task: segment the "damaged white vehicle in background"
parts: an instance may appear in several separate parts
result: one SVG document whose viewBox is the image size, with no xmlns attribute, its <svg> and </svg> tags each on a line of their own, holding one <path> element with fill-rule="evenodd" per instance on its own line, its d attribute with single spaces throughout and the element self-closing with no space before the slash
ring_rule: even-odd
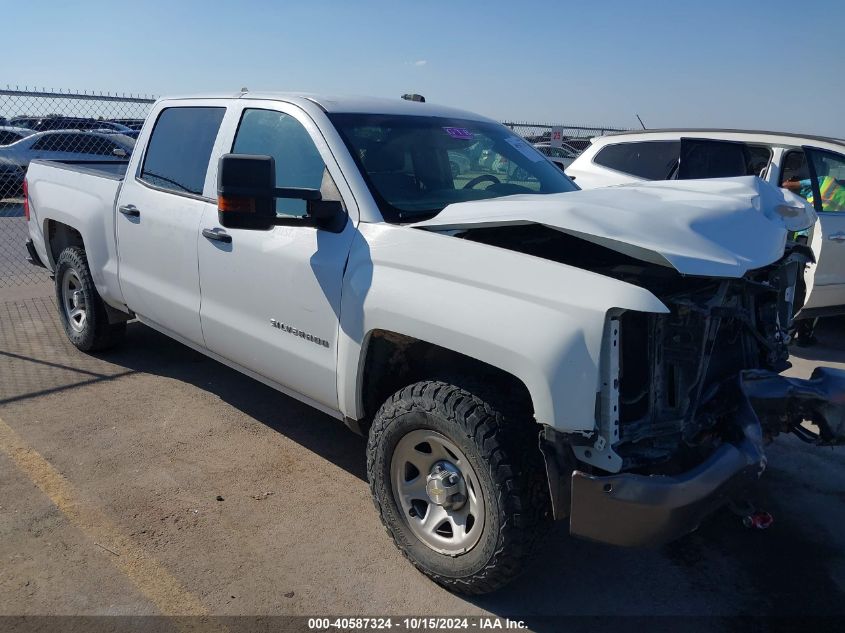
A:
<svg viewBox="0 0 845 633">
<path fill-rule="evenodd" d="M 812 254 L 787 237 L 815 221 L 813 209 L 757 178 L 581 191 L 543 155 L 502 125 L 466 112 L 423 103 L 247 93 L 235 95 L 161 100 L 153 107 L 127 166 L 32 161 L 25 184 L 30 258 L 55 273 L 58 312 L 70 341 L 90 352 L 118 343 L 131 317 L 368 433 L 367 470 L 375 507 L 396 544 L 416 567 L 449 589 L 473 593 L 495 590 L 521 571 L 551 519 L 568 520 L 572 534 L 619 545 L 657 544 L 683 535 L 765 469 L 764 441 L 786 431 L 815 444 L 843 444 L 844 372 L 819 368 L 808 381 L 781 377 L 788 364 L 787 338 L 798 274 Z"/>
</svg>

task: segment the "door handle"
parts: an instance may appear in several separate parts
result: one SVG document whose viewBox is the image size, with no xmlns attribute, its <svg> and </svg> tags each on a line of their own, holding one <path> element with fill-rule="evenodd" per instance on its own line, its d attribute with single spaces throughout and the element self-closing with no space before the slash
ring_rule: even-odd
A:
<svg viewBox="0 0 845 633">
<path fill-rule="evenodd" d="M 845 232 L 839 232 L 829 235 L 828 238 L 829 240 L 837 242 L 845 242 Z"/>
<path fill-rule="evenodd" d="M 140 217 L 140 210 L 132 204 L 127 205 L 121 205 L 118 209 L 120 213 L 125 215 L 129 217 Z"/>
<path fill-rule="evenodd" d="M 208 239 L 225 243 L 231 243 L 232 239 L 231 235 L 220 229 L 202 229 L 202 235 Z"/>
</svg>

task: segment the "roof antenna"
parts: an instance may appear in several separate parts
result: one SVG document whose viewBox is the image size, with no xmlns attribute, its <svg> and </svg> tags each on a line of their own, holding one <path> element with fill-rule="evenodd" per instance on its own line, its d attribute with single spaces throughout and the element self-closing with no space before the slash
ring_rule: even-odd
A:
<svg viewBox="0 0 845 633">
<path fill-rule="evenodd" d="M 647 129 L 642 120 L 638 114 L 635 114 L 635 115 L 639 122 L 642 127 L 643 131 Z"/>
<path fill-rule="evenodd" d="M 403 94 L 401 97 L 402 99 L 410 101 L 425 103 L 425 97 L 419 94 L 414 93 L 412 94 Z"/>
</svg>

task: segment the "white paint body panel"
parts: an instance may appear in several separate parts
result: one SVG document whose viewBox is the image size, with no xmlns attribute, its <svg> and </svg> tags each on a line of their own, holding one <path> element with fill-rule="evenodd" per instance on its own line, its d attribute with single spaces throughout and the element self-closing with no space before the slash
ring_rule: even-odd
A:
<svg viewBox="0 0 845 633">
<path fill-rule="evenodd" d="M 340 384 L 344 411 L 360 411 L 359 388 L 347 377 L 360 374 L 361 345 L 373 330 L 388 330 L 430 342 L 498 367 L 522 380 L 531 394 L 537 420 L 566 431 L 594 429 L 595 403 L 600 387 L 599 369 L 602 336 L 607 312 L 614 307 L 647 312 L 668 312 L 665 306 L 647 290 L 584 270 L 490 246 L 405 226 L 360 224 L 360 234 L 353 245 L 344 281 L 339 352 L 340 374 L 348 378 Z"/>
<path fill-rule="evenodd" d="M 115 179 L 54 167 L 45 162 L 33 161 L 27 172 L 31 214 L 29 225 L 29 232 L 41 261 L 52 271 L 56 266 L 45 238 L 47 223 L 51 221 L 67 224 L 80 232 L 87 247 L 87 254 L 93 279 L 98 291 L 107 303 L 119 309 L 125 309 L 125 304 L 118 281 L 118 256 L 114 222 L 114 209 L 121 182 Z"/>
</svg>

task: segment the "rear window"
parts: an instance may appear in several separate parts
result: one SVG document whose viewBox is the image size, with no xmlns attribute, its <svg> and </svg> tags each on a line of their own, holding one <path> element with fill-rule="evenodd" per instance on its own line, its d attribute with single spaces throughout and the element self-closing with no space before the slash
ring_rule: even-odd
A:
<svg viewBox="0 0 845 633">
<path fill-rule="evenodd" d="M 176 107 L 163 110 L 157 120 L 150 139 L 139 178 L 156 187 L 179 193 L 201 195 L 213 146 L 225 111 L 223 107 Z"/>
<path fill-rule="evenodd" d="M 641 142 L 618 143 L 606 146 L 600 150 L 593 159 L 593 163 L 621 172 L 649 180 L 662 180 L 667 178 L 679 160 L 680 146 L 680 141 L 645 141 Z"/>
</svg>

